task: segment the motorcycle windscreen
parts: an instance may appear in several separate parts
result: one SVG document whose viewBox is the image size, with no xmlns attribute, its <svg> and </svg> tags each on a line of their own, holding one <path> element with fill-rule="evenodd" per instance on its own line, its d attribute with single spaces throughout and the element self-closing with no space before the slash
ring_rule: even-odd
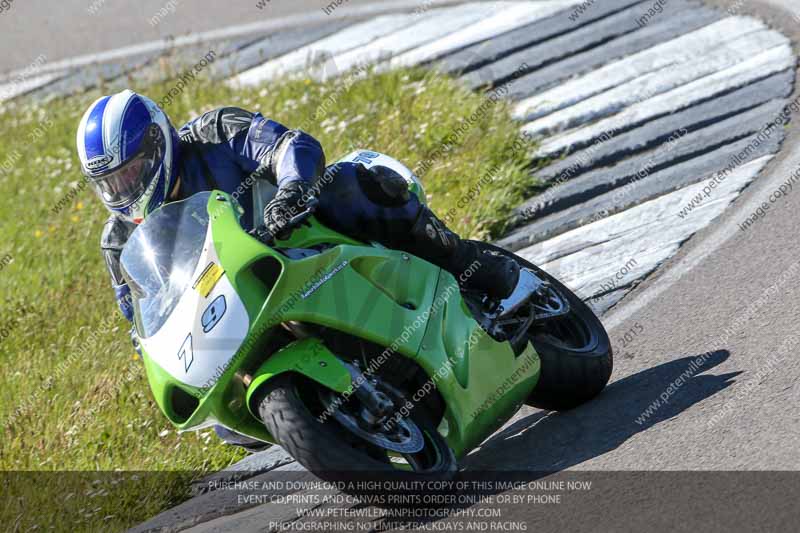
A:
<svg viewBox="0 0 800 533">
<path fill-rule="evenodd" d="M 149 338 L 156 334 L 165 323 L 185 292 L 192 285 L 192 278 L 202 254 L 208 228 L 208 215 L 207 206 L 211 192 L 201 192 L 183 201 L 166 204 L 148 216 L 134 231 L 125 246 L 121 258 L 122 270 L 131 290 L 136 320 L 137 331 L 142 338 Z"/>
</svg>

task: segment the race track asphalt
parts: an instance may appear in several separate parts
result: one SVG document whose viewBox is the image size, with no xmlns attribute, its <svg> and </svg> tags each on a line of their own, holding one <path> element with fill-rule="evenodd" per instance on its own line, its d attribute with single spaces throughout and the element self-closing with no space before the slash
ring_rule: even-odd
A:
<svg viewBox="0 0 800 533">
<path fill-rule="evenodd" d="M 324 13 L 323 9 L 331 4 L 332 0 L 261 0 L 263 7 L 258 9 L 259 0 L 239 0 L 228 2 L 208 0 L 143 0 L 132 2 L 121 0 L 65 0 L 56 2 L 49 0 L 8 0 L 9 6 L 0 12 L 0 49 L 7 53 L 0 54 L 0 73 L 30 65 L 41 54 L 50 62 L 165 38 L 305 13 Z M 353 6 L 381 2 L 386 0 L 343 0 L 335 11 L 344 11 Z M 150 25 L 154 16 L 157 24 Z M 88 10 L 96 6 L 93 14 Z"/>
</svg>

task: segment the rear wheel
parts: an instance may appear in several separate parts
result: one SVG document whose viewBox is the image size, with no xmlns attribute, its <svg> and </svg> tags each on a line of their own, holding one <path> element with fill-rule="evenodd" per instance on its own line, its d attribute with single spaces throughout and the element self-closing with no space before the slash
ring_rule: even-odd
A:
<svg viewBox="0 0 800 533">
<path fill-rule="evenodd" d="M 408 481 L 443 480 L 451 478 L 456 472 L 457 463 L 452 451 L 433 425 L 427 421 L 417 406 L 409 416 L 392 423 L 366 423 L 358 416 L 363 410 L 358 399 L 352 396 L 342 403 L 334 402 L 336 393 L 298 374 L 287 373 L 274 378 L 264 385 L 263 398 L 259 405 L 259 412 L 266 427 L 277 441 L 301 464 L 320 478 L 333 481 L 352 478 L 353 474 L 361 473 L 382 479 Z"/>
<path fill-rule="evenodd" d="M 540 325 L 533 325 L 528 336 L 541 360 L 541 372 L 538 384 L 527 400 L 528 405 L 547 410 L 567 410 L 578 406 L 594 398 L 604 389 L 610 378 L 613 367 L 613 356 L 607 332 L 595 313 L 574 293 L 555 278 L 535 265 L 508 251 L 483 242 L 483 249 L 511 257 L 524 268 L 528 268 L 550 283 L 552 290 L 569 303 L 570 311 L 565 315 L 550 319 Z"/>
</svg>

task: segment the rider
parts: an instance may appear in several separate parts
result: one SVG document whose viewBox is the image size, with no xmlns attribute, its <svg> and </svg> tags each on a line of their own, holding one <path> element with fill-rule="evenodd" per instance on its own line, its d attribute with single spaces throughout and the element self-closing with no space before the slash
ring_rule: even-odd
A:
<svg viewBox="0 0 800 533">
<path fill-rule="evenodd" d="M 86 111 L 77 130 L 77 146 L 82 171 L 111 214 L 102 231 L 101 248 L 121 311 L 129 321 L 133 317 L 130 293 L 119 264 L 123 246 L 137 224 L 163 203 L 187 198 L 198 192 L 218 189 L 237 196 L 248 220 L 252 220 L 252 184 L 257 180 L 266 180 L 278 189 L 264 209 L 263 220 L 268 231 L 284 239 L 292 232 L 286 222 L 317 200 L 316 216 L 326 225 L 353 237 L 407 251 L 452 272 L 465 288 L 482 292 L 510 304 L 528 295 L 516 262 L 503 256 L 481 252 L 476 243 L 459 238 L 410 192 L 403 177 L 383 165 L 368 169 L 357 163 L 332 164 L 333 179 L 321 185 L 320 179 L 326 171 L 324 152 L 319 142 L 310 135 L 237 107 L 223 107 L 203 114 L 175 131 L 166 114 L 149 98 L 129 90 L 97 99 Z M 469 268 L 470 276 L 458 276 Z"/>
</svg>

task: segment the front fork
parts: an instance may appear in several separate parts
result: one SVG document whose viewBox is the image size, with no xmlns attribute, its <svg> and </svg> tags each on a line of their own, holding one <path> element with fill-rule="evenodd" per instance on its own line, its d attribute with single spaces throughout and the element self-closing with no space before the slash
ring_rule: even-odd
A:
<svg viewBox="0 0 800 533">
<path fill-rule="evenodd" d="M 357 362 L 351 363 L 343 362 L 344 366 L 348 369 L 352 378 L 352 385 L 355 397 L 360 400 L 367 412 L 363 414 L 375 423 L 379 423 L 387 417 L 392 414 L 395 408 L 394 402 L 385 394 L 376 388 L 377 382 L 374 378 L 369 378 L 362 373 Z"/>
<path fill-rule="evenodd" d="M 322 416 L 331 416 L 352 433 L 374 444 L 398 453 L 416 453 L 425 445 L 422 433 L 414 423 L 393 416 L 403 399 L 402 394 L 383 381 L 379 382 L 362 372 L 358 364 L 342 361 L 326 348 L 319 339 L 312 337 L 296 341 L 270 357 L 256 372 L 249 384 L 246 395 L 248 408 L 255 419 L 259 419 L 257 400 L 260 396 L 257 391 L 270 379 L 283 372 L 293 372 L 301 374 L 322 386 L 319 392 L 323 404 L 328 404 Z M 357 408 L 341 409 L 349 399 L 358 400 Z"/>
</svg>

